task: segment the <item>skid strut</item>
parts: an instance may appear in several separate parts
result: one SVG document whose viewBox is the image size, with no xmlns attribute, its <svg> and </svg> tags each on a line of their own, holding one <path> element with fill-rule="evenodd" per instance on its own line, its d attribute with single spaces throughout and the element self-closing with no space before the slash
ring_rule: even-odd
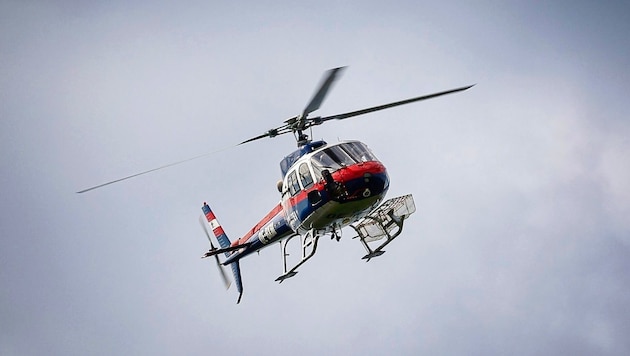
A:
<svg viewBox="0 0 630 356">
<path fill-rule="evenodd" d="M 315 254 L 320 235 L 313 229 L 302 235 L 293 235 L 280 242 L 283 262 L 283 274 L 275 280 L 281 283 L 286 279 L 294 276 L 298 273 L 297 269 Z M 287 252 L 287 248 L 288 242 L 296 236 L 300 236 L 301 250 L 301 260 L 296 265 L 289 269 L 288 267 L 287 258 L 290 255 Z"/>
</svg>

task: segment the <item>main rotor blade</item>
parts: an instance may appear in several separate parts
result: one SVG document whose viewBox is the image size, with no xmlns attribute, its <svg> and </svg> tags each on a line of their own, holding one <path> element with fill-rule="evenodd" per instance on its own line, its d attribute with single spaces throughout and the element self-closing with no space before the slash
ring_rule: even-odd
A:
<svg viewBox="0 0 630 356">
<path fill-rule="evenodd" d="M 240 145 L 261 139 L 267 137 L 271 138 L 280 135 L 301 130 L 304 129 L 306 122 L 306 118 L 309 113 L 318 110 L 335 80 L 338 76 L 346 67 L 338 67 L 325 72 L 317 90 L 313 97 L 303 111 L 301 115 L 295 116 L 285 121 L 285 125 L 272 129 L 263 134 L 254 137 L 237 144 Z"/>
<path fill-rule="evenodd" d="M 271 129 L 265 133 L 255 137 L 246 140 L 238 144 L 237 146 L 267 137 L 273 138 L 273 137 L 291 132 L 289 128 L 289 124 L 286 124 L 279 127 L 272 129 Z"/>
<path fill-rule="evenodd" d="M 237 145 L 242 145 L 253 141 L 261 139 L 266 137 L 270 137 L 269 133 L 267 131 L 267 133 L 251 138 L 240 143 Z"/>
<path fill-rule="evenodd" d="M 336 78 L 341 71 L 347 67 L 339 67 L 330 70 L 326 72 L 324 78 L 320 84 L 319 88 L 311 100 L 304 110 L 302 114 L 303 119 L 310 113 L 318 109 L 324 100 L 327 93 L 331 87 Z"/>
<path fill-rule="evenodd" d="M 440 92 L 422 96 L 404 100 L 382 105 L 364 109 L 350 112 L 321 118 L 317 118 L 318 124 L 325 121 L 332 120 L 340 120 L 372 112 L 390 108 L 401 105 L 407 104 L 418 101 L 425 100 L 457 92 L 466 90 L 474 86 L 474 84 L 468 86 Z"/>
<path fill-rule="evenodd" d="M 221 149 L 210 152 L 183 160 L 165 165 L 145 171 L 128 176 L 121 178 L 108 182 L 95 186 L 78 191 L 75 193 L 83 193 L 103 187 L 112 184 L 129 179 L 142 175 L 147 174 L 159 170 L 182 164 L 190 161 L 205 157 L 209 155 L 224 151 L 235 146 L 228 146 L 230 147 L 225 147 Z"/>
</svg>

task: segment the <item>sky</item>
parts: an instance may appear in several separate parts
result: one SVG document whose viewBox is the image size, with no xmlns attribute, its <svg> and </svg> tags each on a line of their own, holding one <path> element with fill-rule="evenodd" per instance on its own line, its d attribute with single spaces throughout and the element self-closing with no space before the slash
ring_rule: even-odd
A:
<svg viewBox="0 0 630 356">
<path fill-rule="evenodd" d="M 630 140 L 630 125 L 627 92 L 630 82 L 629 4 L 623 2 L 419 1 L 260 2 L 174 1 L 0 1 L 0 355 L 224 354 L 503 355 L 575 354 L 630 355 Z M 330 115 L 476 83 L 469 91 L 316 127 L 313 136 L 330 142 L 355 138 L 367 144 L 388 169 L 391 182 L 389 197 L 413 193 L 417 210 L 384 255 L 365 264 L 363 247 L 346 230 L 340 242 L 322 239 L 316 256 L 300 268 L 297 276 L 279 285 L 274 279 L 282 273 L 280 249 L 277 244 L 241 261 L 245 293 L 237 306 L 235 290 L 224 291 L 216 266 L 199 258 L 209 246 L 197 220 L 207 200 L 232 240 L 241 237 L 278 202 L 279 161 L 296 147 L 290 135 L 240 146 L 185 164 L 78 195 L 76 191 L 114 179 L 226 147 L 262 133 L 302 111 L 326 69 L 349 66 L 316 114 Z"/>
</svg>

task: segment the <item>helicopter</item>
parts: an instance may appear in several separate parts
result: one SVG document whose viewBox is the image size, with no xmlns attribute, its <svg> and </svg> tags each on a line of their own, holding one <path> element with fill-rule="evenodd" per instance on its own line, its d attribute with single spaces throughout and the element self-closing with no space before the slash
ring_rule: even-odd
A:
<svg viewBox="0 0 630 356">
<path fill-rule="evenodd" d="M 319 109 L 332 85 L 346 67 L 339 67 L 326 71 L 315 93 L 301 113 L 284 121 L 283 125 L 241 142 L 237 146 L 265 138 L 270 138 L 289 133 L 294 134 L 298 148 L 280 161 L 282 179 L 276 184 L 281 199 L 264 217 L 240 238 L 233 241 L 229 239 L 209 205 L 204 201 L 199 221 L 210 244 L 210 249 L 201 258 L 213 257 L 226 287 L 230 287 L 231 283 L 223 267 L 231 268 L 238 295 L 237 304 L 242 300 L 243 286 L 240 265 L 241 259 L 276 243 L 281 246 L 282 274 L 275 280 L 281 283 L 297 274 L 297 269 L 315 255 L 320 237 L 329 235 L 331 239 L 340 240 L 344 228 L 351 227 L 367 253 L 361 258 L 368 261 L 383 254 L 386 246 L 402 233 L 404 222 L 416 210 L 413 198 L 410 194 L 384 200 L 390 183 L 386 167 L 379 161 L 366 144 L 357 140 L 342 141 L 330 144 L 322 140 L 316 141 L 311 140 L 312 128 L 332 120 L 342 120 L 377 111 L 467 90 L 475 84 L 336 115 L 309 117 L 311 113 Z M 203 157 L 218 151 L 209 153 L 169 164 L 92 187 L 76 192 L 82 193 L 141 175 Z M 288 262 L 288 244 L 295 238 L 299 239 L 300 251 L 299 261 L 292 263 Z M 219 247 L 215 246 L 212 236 L 217 240 Z M 223 261 L 218 257 L 224 255 Z"/>
</svg>

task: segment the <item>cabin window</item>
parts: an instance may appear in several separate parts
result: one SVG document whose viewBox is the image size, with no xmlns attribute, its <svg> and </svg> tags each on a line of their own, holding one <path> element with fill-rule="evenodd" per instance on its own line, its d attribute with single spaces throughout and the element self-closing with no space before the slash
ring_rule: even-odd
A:
<svg viewBox="0 0 630 356">
<path fill-rule="evenodd" d="M 299 182 L 298 181 L 296 171 L 292 171 L 289 175 L 287 180 L 287 184 L 289 189 L 289 191 L 292 196 L 297 194 L 300 190 Z"/>
<path fill-rule="evenodd" d="M 298 172 L 300 180 L 304 189 L 306 189 L 310 188 L 313 184 L 313 180 L 308 166 L 306 163 L 302 163 L 299 168 Z"/>
</svg>

